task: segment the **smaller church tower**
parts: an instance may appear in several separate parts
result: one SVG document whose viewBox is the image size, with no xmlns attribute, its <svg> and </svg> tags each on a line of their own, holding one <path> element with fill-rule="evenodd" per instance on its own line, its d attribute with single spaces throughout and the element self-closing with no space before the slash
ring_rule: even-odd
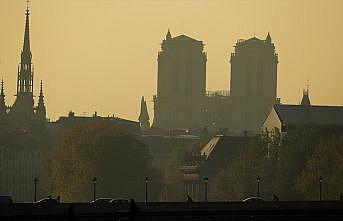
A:
<svg viewBox="0 0 343 221">
<path fill-rule="evenodd" d="M 46 108 L 44 102 L 43 87 L 43 83 L 41 80 L 40 85 L 40 92 L 39 99 L 37 107 L 37 112 L 36 112 L 38 120 L 41 121 L 45 121 L 46 119 Z"/>
<path fill-rule="evenodd" d="M 149 117 L 147 109 L 146 100 L 145 102 L 144 96 L 142 96 L 141 101 L 141 109 L 139 117 L 140 126 L 143 131 L 145 131 L 149 129 L 150 127 Z"/>
<path fill-rule="evenodd" d="M 311 106 L 311 103 L 309 97 L 309 90 L 307 87 L 307 89 L 303 91 L 303 95 L 300 105 L 301 103 L 301 106 L 307 107 Z"/>
<path fill-rule="evenodd" d="M 6 110 L 7 108 L 5 102 L 4 86 L 4 82 L 2 78 L 1 85 L 0 100 L 0 118 L 3 118 L 6 114 L 7 113 Z"/>
</svg>

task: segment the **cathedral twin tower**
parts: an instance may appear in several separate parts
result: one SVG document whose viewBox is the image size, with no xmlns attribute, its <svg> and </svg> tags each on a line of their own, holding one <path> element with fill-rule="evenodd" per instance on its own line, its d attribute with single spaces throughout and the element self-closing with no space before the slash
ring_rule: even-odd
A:
<svg viewBox="0 0 343 221">
<path fill-rule="evenodd" d="M 231 64 L 231 72 L 230 91 L 224 91 L 210 92 L 206 91 L 206 64 L 207 58 L 206 54 L 203 50 L 204 46 L 202 42 L 184 35 L 172 37 L 169 30 L 161 45 L 161 50 L 158 54 L 158 68 L 157 95 L 154 95 L 154 119 L 153 126 L 168 129 L 198 129 L 206 127 L 223 128 L 233 131 L 258 131 L 270 110 L 277 101 L 276 97 L 277 81 L 277 72 L 278 56 L 275 52 L 275 47 L 268 32 L 266 39 L 259 39 L 255 37 L 245 40 L 238 40 L 235 46 L 235 52 L 231 54 L 230 62 Z"/>
<path fill-rule="evenodd" d="M 25 127 L 29 126 L 33 123 L 46 122 L 46 110 L 44 102 L 43 87 L 41 80 L 40 87 L 40 92 L 38 102 L 38 104 L 35 108 L 34 103 L 33 86 L 34 70 L 32 62 L 32 54 L 30 49 L 29 16 L 29 11 L 28 6 L 25 14 L 26 17 L 23 48 L 21 54 L 21 61 L 18 68 L 17 83 L 17 88 L 16 99 L 12 107 L 6 106 L 5 102 L 4 85 L 4 81 L 1 82 L 0 105 L 0 120 L 2 124 L 5 123 L 19 127 Z"/>
</svg>

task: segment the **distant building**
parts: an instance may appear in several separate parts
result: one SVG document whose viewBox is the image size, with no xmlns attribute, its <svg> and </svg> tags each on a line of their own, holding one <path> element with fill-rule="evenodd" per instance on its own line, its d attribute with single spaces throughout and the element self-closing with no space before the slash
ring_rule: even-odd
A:
<svg viewBox="0 0 343 221">
<path fill-rule="evenodd" d="M 94 116 L 76 116 L 74 112 L 70 111 L 68 115 L 69 116 L 63 116 L 61 117 L 55 122 L 50 123 L 50 130 L 54 131 L 54 137 L 58 137 L 58 135 L 67 130 L 69 130 L 77 126 L 91 122 L 102 121 L 106 120 L 110 122 L 114 125 L 119 127 L 134 135 L 140 135 L 141 131 L 140 127 L 139 122 L 124 119 L 117 117 L 113 116 L 115 115 L 105 117 L 101 116 L 98 115 L 96 111 L 93 115 Z"/>
<path fill-rule="evenodd" d="M 32 126 L 38 123 L 42 123 L 46 122 L 46 108 L 44 102 L 43 87 L 42 80 L 40 86 L 40 92 L 37 106 L 34 106 L 33 91 L 34 69 L 32 61 L 32 55 L 30 47 L 30 37 L 29 30 L 30 32 L 29 21 L 29 10 L 27 7 L 26 12 L 26 19 L 24 36 L 23 49 L 21 53 L 21 62 L 19 63 L 17 77 L 17 88 L 16 99 L 13 106 L 6 106 L 5 102 L 4 85 L 3 80 L 1 83 L 0 106 L 0 123 L 3 125 L 9 125 L 14 127 L 23 128 L 27 128 Z"/>
<path fill-rule="evenodd" d="M 216 136 L 209 140 L 209 142 L 201 148 L 200 152 L 194 152 L 189 154 L 184 157 L 184 162 L 182 167 L 180 168 L 183 172 L 184 182 L 184 187 L 185 195 L 191 196 L 193 200 L 200 201 L 204 201 L 204 177 L 209 179 L 208 188 L 209 186 L 208 192 L 210 197 L 212 191 L 211 182 L 216 174 L 220 171 L 224 169 L 233 159 L 247 147 L 249 142 L 252 138 L 248 136 L 221 136 Z"/>
<path fill-rule="evenodd" d="M 153 127 L 181 129 L 186 128 L 196 128 L 203 126 L 203 117 L 204 109 L 202 106 L 203 98 L 206 91 L 206 63 L 207 59 L 206 54 L 203 50 L 204 46 L 202 42 L 184 35 L 172 37 L 169 30 L 161 45 L 161 50 L 158 54 L 158 68 L 157 93 L 154 97 L 154 118 Z"/>
<path fill-rule="evenodd" d="M 21 61 L 18 67 L 17 78 L 17 90 L 15 102 L 12 106 L 6 106 L 3 79 L 1 83 L 0 100 L 0 132 L 2 136 L 0 138 L 0 195 L 10 195 L 16 201 L 33 201 L 33 181 L 35 177 L 39 177 L 39 173 L 41 156 L 46 152 L 51 145 L 49 142 L 49 135 L 46 130 L 47 123 L 46 118 L 46 108 L 44 102 L 43 87 L 42 80 L 40 84 L 40 93 L 38 97 L 38 105 L 34 107 L 33 90 L 34 70 L 32 60 L 32 55 L 30 47 L 29 22 L 29 17 L 30 13 L 28 7 L 25 14 L 26 18 L 23 48 L 21 55 Z"/>
<path fill-rule="evenodd" d="M 207 58 L 206 54 L 203 50 L 204 46 L 203 42 L 196 40 L 185 35 L 172 37 L 169 30 L 161 45 L 161 50 L 158 55 L 158 66 L 157 95 L 154 96 L 154 116 L 153 127 L 157 127 L 167 129 L 172 129 L 199 130 L 201 128 L 224 128 L 230 131 L 258 131 L 261 127 L 270 110 L 277 101 L 276 95 L 277 83 L 277 72 L 278 56 L 275 52 L 275 47 L 272 41 L 269 33 L 264 41 L 255 37 L 245 40 L 238 40 L 235 46 L 235 52 L 231 54 L 230 62 L 231 64 L 231 78 L 230 91 L 206 91 L 206 64 Z"/>
<path fill-rule="evenodd" d="M 270 132 L 277 130 L 282 133 L 286 133 L 299 128 L 311 127 L 311 126 L 323 129 L 327 131 L 330 130 L 343 130 L 343 106 L 325 106 L 311 105 L 309 97 L 309 93 L 308 89 L 304 90 L 302 99 L 299 105 L 279 104 L 275 104 L 271 110 L 268 116 L 263 125 L 263 130 Z"/>
</svg>

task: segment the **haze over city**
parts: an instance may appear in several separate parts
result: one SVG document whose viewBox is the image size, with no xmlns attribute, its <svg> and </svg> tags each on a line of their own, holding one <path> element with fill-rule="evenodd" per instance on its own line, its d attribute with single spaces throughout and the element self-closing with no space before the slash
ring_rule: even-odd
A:
<svg viewBox="0 0 343 221">
<path fill-rule="evenodd" d="M 229 89 L 230 69 L 229 58 L 237 39 L 247 39 L 256 36 L 264 39 L 269 31 L 279 56 L 278 73 L 278 97 L 282 98 L 282 103 L 298 103 L 309 78 L 311 103 L 319 104 L 341 105 L 343 101 L 341 85 L 341 58 L 343 33 L 340 29 L 343 18 L 343 3 L 338 1 L 199 1 L 65 1 L 47 1 L 31 0 L 30 28 L 32 60 L 35 65 L 35 85 L 42 79 L 44 84 L 45 101 L 47 105 L 47 117 L 54 120 L 72 110 L 79 115 L 90 115 L 95 111 L 102 115 L 114 114 L 120 117 L 137 120 L 140 107 L 140 96 L 146 96 L 150 117 L 153 117 L 152 95 L 156 94 L 157 76 L 157 56 L 161 43 L 169 28 L 173 37 L 184 34 L 204 42 L 207 55 L 207 90 Z M 5 0 L 0 2 L 0 26 L 3 31 L 0 37 L 0 77 L 4 78 L 7 104 L 13 103 L 16 88 L 17 68 L 22 48 L 25 16 L 23 12 L 26 8 L 22 1 L 9 1 Z M 39 87 L 35 86 L 34 92 L 37 96 Z"/>
</svg>

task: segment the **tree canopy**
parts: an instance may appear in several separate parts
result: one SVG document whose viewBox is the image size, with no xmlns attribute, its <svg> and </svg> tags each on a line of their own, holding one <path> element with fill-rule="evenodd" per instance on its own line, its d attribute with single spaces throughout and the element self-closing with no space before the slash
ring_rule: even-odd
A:
<svg viewBox="0 0 343 221">
<path fill-rule="evenodd" d="M 93 177 L 97 177 L 96 192 L 97 197 L 113 197 L 111 198 L 126 197 L 133 198 L 137 200 L 143 200 L 145 195 L 145 177 L 149 177 L 149 196 L 150 200 L 157 199 L 161 186 L 160 175 L 151 165 L 151 161 L 148 150 L 142 142 L 132 135 L 106 121 L 102 121 L 81 125 L 67 132 L 59 138 L 56 144 L 50 153 L 45 156 L 42 169 L 45 192 L 50 195 L 60 196 L 63 201 L 88 201 L 92 199 L 93 185 L 92 181 Z"/>
</svg>

